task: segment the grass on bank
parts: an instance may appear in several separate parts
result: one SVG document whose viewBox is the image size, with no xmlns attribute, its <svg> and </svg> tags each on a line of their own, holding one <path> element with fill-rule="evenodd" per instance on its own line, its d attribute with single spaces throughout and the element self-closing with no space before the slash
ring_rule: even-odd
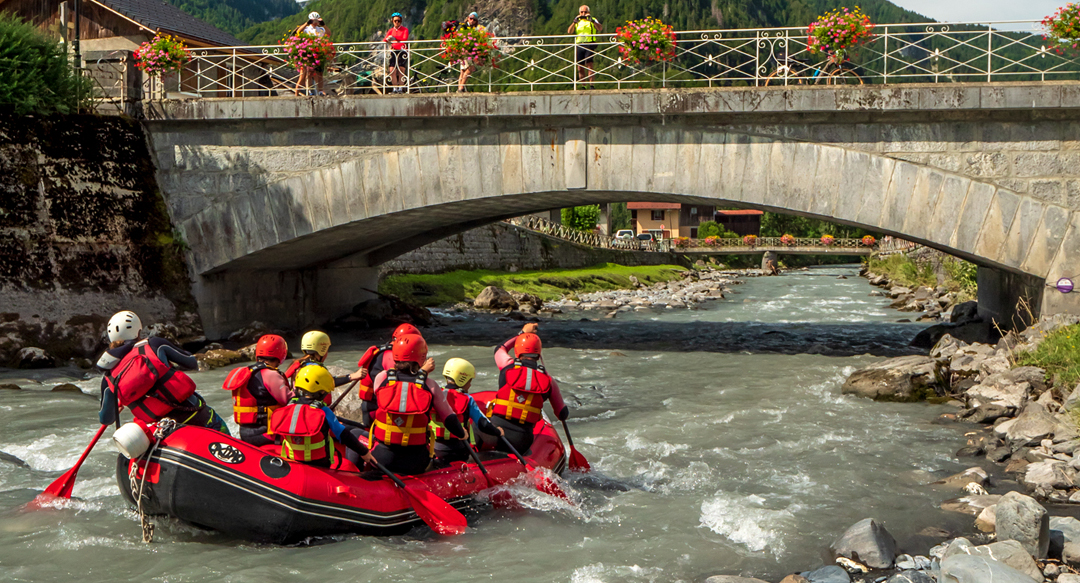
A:
<svg viewBox="0 0 1080 583">
<path fill-rule="evenodd" d="M 1080 323 L 1060 328 L 1049 333 L 1044 340 L 1034 351 L 1017 354 L 1015 363 L 1020 366 L 1036 366 L 1046 370 L 1048 380 L 1053 380 L 1055 385 L 1067 394 L 1080 380 Z"/>
<path fill-rule="evenodd" d="M 922 286 L 933 288 L 942 285 L 955 294 L 958 302 L 973 300 L 977 297 L 976 265 L 959 259 L 947 257 L 941 260 L 943 280 L 939 285 L 939 275 L 933 263 L 929 261 L 917 261 L 903 254 L 897 254 L 882 258 L 869 258 L 868 263 L 868 271 L 884 275 L 893 283 L 913 289 Z"/>
<path fill-rule="evenodd" d="M 648 284 L 679 279 L 685 268 L 671 265 L 631 267 L 608 263 L 589 268 L 575 269 L 560 269 L 541 271 L 526 271 L 511 273 L 482 270 L 469 271 L 459 270 L 442 274 L 409 274 L 388 276 L 380 282 L 379 289 L 380 293 L 396 295 L 403 300 L 427 307 L 446 305 L 472 299 L 486 287 L 492 285 L 507 290 L 533 294 L 545 300 L 553 300 L 567 295 L 625 288 L 631 287 L 630 276 L 635 276 L 642 284 Z"/>
</svg>

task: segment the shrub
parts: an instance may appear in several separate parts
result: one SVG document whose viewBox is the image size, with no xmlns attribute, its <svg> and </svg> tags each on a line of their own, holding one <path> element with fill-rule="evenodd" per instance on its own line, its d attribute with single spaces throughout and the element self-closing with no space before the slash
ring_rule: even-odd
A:
<svg viewBox="0 0 1080 583">
<path fill-rule="evenodd" d="M 698 233 L 698 237 L 702 239 L 713 236 L 719 236 L 723 230 L 721 226 L 714 221 L 704 221 L 699 224 Z"/>
<path fill-rule="evenodd" d="M 453 64 L 460 64 L 467 63 L 476 68 L 488 66 L 497 67 L 499 54 L 494 35 L 486 30 L 476 27 L 470 28 L 459 28 L 454 32 L 443 39 L 441 58 Z"/>
<path fill-rule="evenodd" d="M 676 38 L 672 26 L 666 25 L 658 19 L 647 17 L 639 20 L 629 21 L 623 26 L 616 29 L 616 38 L 619 42 L 619 51 L 623 60 L 635 64 L 648 64 L 653 62 L 672 61 L 676 54 Z"/>
<path fill-rule="evenodd" d="M 1053 16 L 1048 16 L 1042 20 L 1044 34 L 1043 38 L 1060 54 L 1064 53 L 1065 49 L 1080 49 L 1080 4 L 1071 2 L 1060 8 Z"/>
<path fill-rule="evenodd" d="M 34 27 L 5 13 L 0 13 L 0 106 L 10 107 L 16 115 L 34 114 L 73 113 L 90 104 L 92 93 L 91 80 L 78 75 L 71 64 L 63 46 L 37 32 Z"/>
<path fill-rule="evenodd" d="M 807 31 L 808 37 L 808 51 L 813 54 L 824 52 L 830 61 L 838 64 L 848 59 L 848 52 L 859 45 L 869 41 L 873 38 L 872 30 L 874 26 L 867 15 L 863 14 L 860 8 L 856 7 L 854 11 L 844 8 L 840 8 L 819 16 L 818 20 L 810 24 Z"/>
<path fill-rule="evenodd" d="M 743 240 L 745 244 L 752 247 L 756 245 L 758 237 L 755 235 L 750 234 L 745 236 Z"/>
<path fill-rule="evenodd" d="M 600 209 L 599 205 L 587 205 L 585 206 L 573 207 L 561 209 L 560 213 L 562 222 L 564 226 L 577 230 L 587 232 L 593 232 L 600 218 Z"/>
<path fill-rule="evenodd" d="M 158 76 L 180 70 L 185 62 L 190 58 L 186 47 L 183 42 L 169 35 L 163 35 L 159 33 L 150 41 L 141 44 L 134 54 L 136 66 L 145 73 L 151 76 Z"/>
</svg>

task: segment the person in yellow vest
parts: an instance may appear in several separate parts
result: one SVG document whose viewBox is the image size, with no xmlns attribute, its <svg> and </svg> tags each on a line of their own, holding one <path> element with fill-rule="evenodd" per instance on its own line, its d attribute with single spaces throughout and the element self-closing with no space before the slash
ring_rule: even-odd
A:
<svg viewBox="0 0 1080 583">
<path fill-rule="evenodd" d="M 273 412 L 270 423 L 271 431 L 282 439 L 280 456 L 285 459 L 325 467 L 333 467 L 335 459 L 335 440 L 339 441 L 359 457 L 374 464 L 374 460 L 369 450 L 352 432 L 339 421 L 333 411 L 322 401 L 334 389 L 334 379 L 325 368 L 317 366 L 304 367 L 296 374 L 294 396 L 289 404 Z"/>
<path fill-rule="evenodd" d="M 577 65 L 577 78 L 579 82 L 588 82 L 591 89 L 595 73 L 594 58 L 597 51 L 598 34 L 603 30 L 602 24 L 591 16 L 589 6 L 583 4 L 579 9 L 579 13 L 568 29 L 566 34 L 576 34 L 575 41 L 575 61 Z"/>
</svg>

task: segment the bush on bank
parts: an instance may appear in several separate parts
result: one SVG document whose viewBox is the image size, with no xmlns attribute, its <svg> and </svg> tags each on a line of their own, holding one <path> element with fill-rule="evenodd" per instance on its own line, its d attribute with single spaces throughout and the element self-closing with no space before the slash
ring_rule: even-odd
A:
<svg viewBox="0 0 1080 583">
<path fill-rule="evenodd" d="M 11 108 L 18 115 L 63 113 L 73 113 L 90 103 L 92 88 L 90 80 L 75 73 L 65 47 L 39 33 L 35 28 L 7 13 L 0 13 L 0 107 Z"/>
<path fill-rule="evenodd" d="M 946 256 L 936 266 L 934 261 L 922 261 L 913 259 L 903 254 L 896 254 L 883 258 L 868 258 L 867 265 L 869 271 L 887 276 L 892 283 L 913 289 L 922 286 L 933 288 L 942 285 L 957 295 L 957 303 L 975 299 L 977 295 L 976 266 L 963 260 Z"/>
<path fill-rule="evenodd" d="M 589 268 L 577 269 L 560 269 L 540 271 L 525 271 L 513 273 L 479 270 L 469 271 L 461 270 L 440 274 L 410 274 L 389 276 L 380 281 L 379 292 L 385 294 L 393 294 L 406 301 L 429 307 L 452 304 L 474 298 L 486 287 L 493 285 L 507 290 L 533 294 L 545 300 L 552 300 L 571 294 L 627 288 L 632 287 L 630 276 L 636 277 L 641 283 L 646 284 L 679 279 L 685 268 L 671 265 L 630 267 L 609 263 Z"/>
<path fill-rule="evenodd" d="M 1080 324 L 1075 324 L 1057 329 L 1047 334 L 1045 338 L 1034 351 L 1021 353 L 1016 356 L 1016 365 L 1021 366 L 1033 366 L 1045 369 L 1048 380 L 1052 380 L 1054 385 L 1061 388 L 1067 394 L 1080 380 Z"/>
</svg>

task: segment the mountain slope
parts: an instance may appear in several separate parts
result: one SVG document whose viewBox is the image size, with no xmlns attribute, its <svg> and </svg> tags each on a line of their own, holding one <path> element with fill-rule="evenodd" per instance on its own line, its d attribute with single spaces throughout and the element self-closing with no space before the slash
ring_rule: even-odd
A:
<svg viewBox="0 0 1080 583">
<path fill-rule="evenodd" d="M 294 0 L 164 0 L 189 14 L 207 22 L 220 29 L 235 35 L 257 23 L 269 20 L 279 19 L 297 12 L 299 8 Z"/>
<path fill-rule="evenodd" d="M 501 36 L 564 34 L 583 0 L 317 0 L 291 16 L 257 24 L 239 34 L 240 38 L 256 44 L 277 43 L 287 31 L 301 23 L 310 9 L 321 12 L 336 41 L 376 40 L 387 27 L 389 15 L 396 11 L 403 13 L 414 38 L 437 39 L 441 22 L 450 19 L 462 20 L 472 9 L 480 13 L 481 20 Z M 858 5 L 876 22 L 925 22 L 929 19 L 884 0 L 845 1 L 841 0 L 593 0 L 588 2 L 594 16 L 605 23 L 608 31 L 628 20 L 655 15 L 680 30 L 793 26 L 806 26 L 824 11 L 846 5 Z"/>
</svg>

